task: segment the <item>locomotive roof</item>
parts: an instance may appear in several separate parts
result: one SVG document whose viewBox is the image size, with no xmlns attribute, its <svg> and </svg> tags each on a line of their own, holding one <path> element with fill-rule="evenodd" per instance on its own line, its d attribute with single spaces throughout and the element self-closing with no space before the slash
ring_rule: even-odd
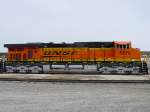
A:
<svg viewBox="0 0 150 112">
<path fill-rule="evenodd" d="M 6 44 L 3 46 L 8 48 L 21 47 L 92 47 L 90 48 L 95 47 L 99 47 L 97 48 L 101 47 L 105 47 L 110 48 L 108 47 L 113 47 L 114 43 L 115 42 L 81 42 L 67 43 L 62 42 L 64 43 L 55 43 L 49 42 L 51 43 L 32 43 L 18 44 Z"/>
<path fill-rule="evenodd" d="M 132 43 L 129 41 L 116 41 L 113 43 L 122 45 Z"/>
<path fill-rule="evenodd" d="M 43 44 L 41 43 L 27 43 L 23 44 L 4 44 L 4 47 L 10 48 L 11 47 L 39 47 Z"/>
</svg>

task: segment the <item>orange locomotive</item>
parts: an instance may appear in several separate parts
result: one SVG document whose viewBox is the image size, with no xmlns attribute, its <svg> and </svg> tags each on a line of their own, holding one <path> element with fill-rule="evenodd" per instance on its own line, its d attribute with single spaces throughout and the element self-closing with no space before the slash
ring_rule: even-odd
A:
<svg viewBox="0 0 150 112">
<path fill-rule="evenodd" d="M 82 65 L 82 69 L 86 68 L 84 67 L 93 65 L 99 73 L 112 74 L 112 73 L 121 74 L 133 74 L 146 73 L 147 69 L 146 64 L 141 62 L 141 57 L 140 50 L 136 48 L 132 48 L 131 46 L 131 42 L 76 42 L 74 43 L 58 43 L 60 44 L 52 43 L 39 43 L 17 44 L 5 44 L 4 46 L 8 48 L 8 59 L 6 69 L 7 72 L 17 72 L 28 73 L 30 72 L 35 73 L 42 72 L 46 72 L 54 70 L 54 65 L 64 65 L 64 69 L 66 70 L 70 70 L 72 65 Z"/>
</svg>

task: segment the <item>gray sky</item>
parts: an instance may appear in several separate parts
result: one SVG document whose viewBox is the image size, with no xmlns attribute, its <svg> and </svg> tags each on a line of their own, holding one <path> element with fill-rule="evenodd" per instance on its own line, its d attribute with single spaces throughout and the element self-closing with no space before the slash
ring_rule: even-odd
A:
<svg viewBox="0 0 150 112">
<path fill-rule="evenodd" d="M 3 43 L 15 43 L 38 42 L 59 42 L 90 41 L 106 41 L 123 40 L 127 40 L 132 42 L 134 47 L 140 48 L 142 50 L 150 50 L 150 38 L 150 0 L 0 0 L 0 51 L 7 51 L 3 47 Z"/>
</svg>

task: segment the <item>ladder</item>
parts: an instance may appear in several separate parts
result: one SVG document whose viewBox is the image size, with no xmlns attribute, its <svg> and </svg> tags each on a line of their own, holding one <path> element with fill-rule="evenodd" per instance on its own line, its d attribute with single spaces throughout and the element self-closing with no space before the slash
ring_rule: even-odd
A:
<svg viewBox="0 0 150 112">
<path fill-rule="evenodd" d="M 0 60 L 0 73 L 4 72 L 3 71 L 3 61 Z"/>
<path fill-rule="evenodd" d="M 148 74 L 148 67 L 146 62 L 142 62 L 141 67 L 141 72 L 144 74 Z"/>
</svg>

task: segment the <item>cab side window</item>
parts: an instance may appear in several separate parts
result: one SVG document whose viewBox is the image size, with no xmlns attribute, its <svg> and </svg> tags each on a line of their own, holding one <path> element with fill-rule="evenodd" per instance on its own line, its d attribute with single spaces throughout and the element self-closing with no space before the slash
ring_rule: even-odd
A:
<svg viewBox="0 0 150 112">
<path fill-rule="evenodd" d="M 116 48 L 121 49 L 128 49 L 129 48 L 129 44 L 125 45 L 126 44 L 122 45 L 116 45 Z"/>
<path fill-rule="evenodd" d="M 123 45 L 120 45 L 121 50 L 123 47 Z"/>
<path fill-rule="evenodd" d="M 127 47 L 127 45 L 123 45 L 123 48 L 126 49 Z"/>
<path fill-rule="evenodd" d="M 129 44 L 127 44 L 127 48 L 129 48 Z"/>
<path fill-rule="evenodd" d="M 120 45 L 117 45 L 117 48 L 120 48 Z"/>
</svg>

